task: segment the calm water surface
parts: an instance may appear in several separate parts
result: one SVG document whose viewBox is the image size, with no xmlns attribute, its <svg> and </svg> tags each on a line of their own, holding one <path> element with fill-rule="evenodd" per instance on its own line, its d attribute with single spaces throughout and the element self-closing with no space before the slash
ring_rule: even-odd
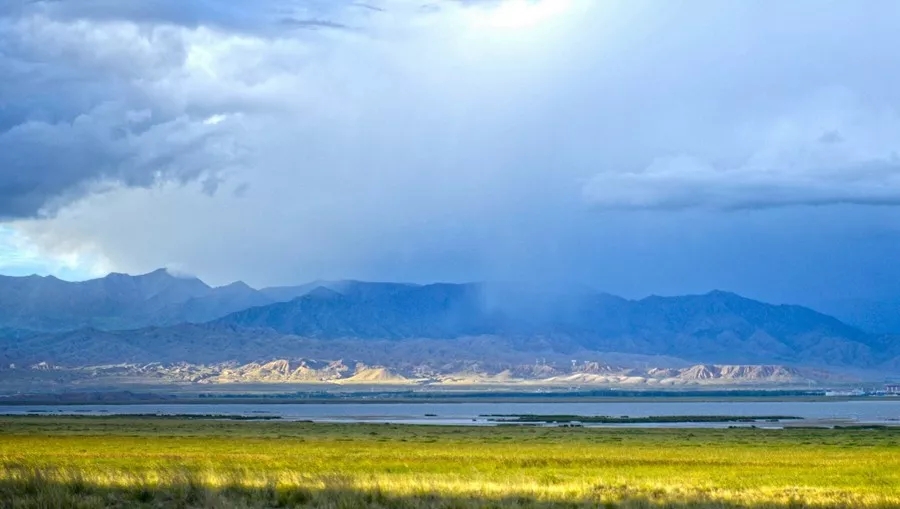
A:
<svg viewBox="0 0 900 509">
<path fill-rule="evenodd" d="M 900 425 L 900 398 L 870 400 L 798 402 L 794 401 L 775 401 L 731 402 L 727 401 L 697 402 L 674 401 L 670 402 L 580 402 L 434 403 L 258 404 L 156 404 L 120 405 L 0 406 L 0 414 L 11 415 L 43 414 L 64 415 L 127 415 L 132 414 L 262 416 L 276 416 L 286 420 L 308 420 L 320 422 L 382 422 L 408 424 L 444 424 L 483 425 L 490 424 L 483 416 L 493 414 L 522 414 L 633 417 L 688 415 L 762 416 L 767 415 L 794 416 L 812 420 L 849 420 L 861 423 L 891 423 Z M 719 423 L 678 423 L 679 427 L 690 426 L 718 427 L 730 425 Z M 663 424 L 668 428 L 674 424 Z"/>
</svg>

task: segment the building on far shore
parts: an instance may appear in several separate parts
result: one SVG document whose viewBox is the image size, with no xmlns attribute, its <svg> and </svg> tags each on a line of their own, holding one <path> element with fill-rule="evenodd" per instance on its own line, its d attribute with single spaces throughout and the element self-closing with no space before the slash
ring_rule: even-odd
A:
<svg viewBox="0 0 900 509">
<path fill-rule="evenodd" d="M 825 392 L 825 396 L 832 397 L 843 397 L 860 396 L 864 396 L 868 393 L 861 389 L 854 389 L 852 390 L 829 390 Z"/>
<path fill-rule="evenodd" d="M 889 384 L 884 387 L 884 392 L 887 394 L 900 394 L 900 384 Z"/>
</svg>

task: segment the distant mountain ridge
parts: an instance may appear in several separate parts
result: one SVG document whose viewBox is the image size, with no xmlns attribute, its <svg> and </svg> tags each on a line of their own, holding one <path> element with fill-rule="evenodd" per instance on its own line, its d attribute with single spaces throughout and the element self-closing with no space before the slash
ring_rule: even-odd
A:
<svg viewBox="0 0 900 509">
<path fill-rule="evenodd" d="M 487 298 L 492 289 L 480 284 L 399 285 L 355 282 L 338 291 L 321 286 L 292 301 L 243 310 L 216 320 L 215 324 L 243 328 L 255 328 L 304 337 L 326 339 L 384 339 L 449 338 L 485 335 L 515 337 L 564 337 L 589 350 L 678 357 L 707 362 L 781 362 L 816 365 L 874 366 L 894 358 L 898 344 L 884 337 L 867 334 L 836 319 L 801 306 L 767 304 L 718 290 L 702 295 L 671 297 L 654 296 L 634 301 L 604 294 L 587 293 L 545 300 L 540 293 L 507 292 L 512 301 Z"/>
<path fill-rule="evenodd" d="M 167 325 L 185 322 L 205 322 L 238 310 L 275 302 L 242 282 L 214 289 L 195 277 L 177 277 L 163 268 L 150 273 L 136 276 L 114 273 L 102 278 L 79 282 L 66 282 L 51 276 L 8 277 L 0 275 L 0 327 L 46 331 L 64 331 L 87 327 L 114 330 L 130 329 L 154 325 Z"/>
<path fill-rule="evenodd" d="M 280 359 L 314 358 L 312 350 L 331 360 L 345 358 L 343 352 L 361 348 L 364 354 L 355 358 L 370 362 L 365 344 L 391 345 L 394 355 L 383 360 L 390 367 L 418 356 L 412 345 L 427 348 L 439 362 L 515 359 L 518 364 L 529 358 L 597 359 L 599 355 L 653 356 L 703 364 L 780 365 L 886 370 L 900 368 L 900 343 L 893 337 L 866 333 L 832 317 L 801 306 L 768 304 L 721 291 L 695 295 L 630 300 L 584 288 L 513 283 L 417 284 L 338 281 L 257 290 L 240 282 L 214 289 L 197 278 L 175 276 L 163 269 L 139 276 L 116 274 L 92 281 L 69 283 L 50 277 L 0 278 L 0 365 L 43 362 L 73 365 L 132 362 L 258 362 Z M 465 338 L 490 338 L 475 342 L 476 347 L 448 347 Z"/>
</svg>

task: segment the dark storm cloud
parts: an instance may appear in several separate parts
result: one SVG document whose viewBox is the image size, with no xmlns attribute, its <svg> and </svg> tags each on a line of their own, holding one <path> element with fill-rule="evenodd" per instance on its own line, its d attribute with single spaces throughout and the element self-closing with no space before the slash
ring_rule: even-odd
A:
<svg viewBox="0 0 900 509">
<path fill-rule="evenodd" d="M 297 2 L 286 0 L 256 0 L 251 2 L 239 0 L 17 0 L 10 0 L 10 4 L 0 8 L 0 15 L 40 15 L 59 20 L 125 21 L 146 24 L 170 24 L 194 28 L 201 26 L 206 26 L 231 31 L 244 31 L 257 34 L 276 33 L 280 31 L 279 21 L 290 15 L 324 16 L 334 9 L 348 4 L 346 0 Z M 328 19 L 316 19 L 324 23 L 330 23 Z"/>
<path fill-rule="evenodd" d="M 165 104 L 165 98 L 153 97 L 155 91 L 139 86 L 164 79 L 185 66 L 188 42 L 184 30 L 159 23 L 239 29 L 279 25 L 270 17 L 259 14 L 275 8 L 248 9 L 245 2 L 176 2 L 164 1 L 132 2 L 93 0 L 63 1 L 14 1 L 0 10 L 0 112 L 0 218 L 29 217 L 54 211 L 60 205 L 105 185 L 147 186 L 169 179 L 182 182 L 202 177 L 210 180 L 236 163 L 232 132 L 204 121 L 213 112 L 233 105 Z"/>
<path fill-rule="evenodd" d="M 203 29 L 265 37 L 299 29 L 340 28 L 346 26 L 328 15 L 346 4 L 338 2 L 163 0 L 130 1 L 116 0 L 11 0 L 0 6 L 0 137 L 0 218 L 29 217 L 103 184 L 148 185 L 167 179 L 183 181 L 204 176 L 208 179 L 233 163 L 232 154 L 221 149 L 230 142 L 222 127 L 203 123 L 208 116 L 249 107 L 239 94 L 222 95 L 195 100 L 174 104 L 164 87 L 189 65 L 190 51 L 204 38 Z M 132 117 L 150 113 L 140 122 Z M 264 78 L 246 75 L 247 81 Z"/>
<path fill-rule="evenodd" d="M 187 181 L 205 175 L 212 175 L 231 162 L 223 159 L 218 151 L 227 138 L 221 131 L 181 117 L 137 128 L 129 120 L 133 112 L 123 111 L 112 105 L 107 105 L 75 118 L 70 122 L 27 121 L 0 134 L 0 217 L 27 217 L 42 213 L 52 213 L 55 206 L 63 204 L 69 198 L 95 190 L 105 183 L 115 182 L 128 186 L 147 186 L 163 180 Z"/>
</svg>

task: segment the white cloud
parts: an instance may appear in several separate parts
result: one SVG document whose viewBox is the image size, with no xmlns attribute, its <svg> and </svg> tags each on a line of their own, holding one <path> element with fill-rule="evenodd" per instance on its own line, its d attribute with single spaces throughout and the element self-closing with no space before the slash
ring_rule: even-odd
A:
<svg viewBox="0 0 900 509">
<path fill-rule="evenodd" d="M 72 280 L 79 280 L 99 276 L 108 272 L 108 268 L 102 258 L 89 256 L 86 252 L 85 246 L 79 245 L 76 250 L 67 252 L 62 250 L 47 251 L 46 246 L 37 246 L 31 240 L 14 229 L 0 225 L 0 273 L 24 276 L 33 274 L 46 275 L 52 274 Z"/>
<path fill-rule="evenodd" d="M 585 186 L 584 193 L 587 200 L 598 207 L 668 209 L 703 207 L 723 209 L 762 208 L 804 205 L 856 204 L 861 205 L 900 205 L 900 115 L 889 105 L 878 107 L 867 105 L 846 91 L 830 90 L 817 94 L 795 111 L 776 119 L 765 131 L 762 145 L 738 165 L 714 164 L 688 154 L 656 158 L 645 170 L 632 172 L 615 169 L 597 174 Z"/>
</svg>

